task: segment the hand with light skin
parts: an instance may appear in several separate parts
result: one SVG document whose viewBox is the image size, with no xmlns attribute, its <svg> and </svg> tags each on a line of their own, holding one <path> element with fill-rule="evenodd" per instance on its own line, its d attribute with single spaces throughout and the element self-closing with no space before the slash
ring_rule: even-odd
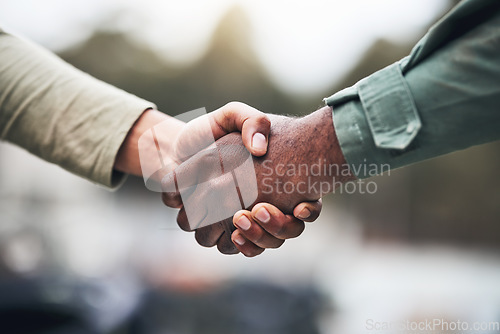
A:
<svg viewBox="0 0 500 334">
<path fill-rule="evenodd" d="M 302 233 L 304 224 L 292 218 L 291 214 L 300 217 L 316 218 L 316 214 L 300 203 L 315 202 L 318 208 L 322 205 L 318 201 L 325 193 L 332 192 L 340 183 L 354 179 L 348 168 L 338 143 L 333 125 L 331 108 L 325 107 L 303 118 L 293 118 L 275 115 L 268 115 L 271 122 L 268 150 L 264 156 L 252 158 L 257 181 L 258 195 L 254 203 L 245 210 L 237 212 L 231 220 L 196 229 L 195 236 L 200 244 L 208 247 L 216 245 L 222 253 L 235 253 L 234 246 L 246 256 L 254 256 L 260 254 L 266 248 L 275 248 L 281 246 L 285 239 L 295 237 Z M 182 202 L 181 198 L 198 203 L 201 208 L 205 200 L 217 193 L 224 193 L 231 179 L 221 179 L 216 169 L 210 169 L 220 161 L 226 168 L 239 166 L 245 158 L 245 149 L 241 142 L 241 137 L 235 134 L 229 134 L 217 140 L 215 149 L 203 151 L 186 161 L 163 179 L 162 188 L 178 190 L 163 194 L 164 203 L 170 206 Z M 178 216 L 178 225 L 185 230 L 192 230 L 192 226 L 198 226 L 200 222 L 188 221 L 186 211 L 181 209 Z M 184 189 L 179 189 L 177 182 L 179 178 L 194 181 L 188 185 L 189 193 L 182 193 Z M 238 228 L 232 234 L 230 243 L 222 236 L 228 231 L 227 226 L 229 222 Z M 311 168 L 314 164 L 328 167 L 314 172 Z M 240 189 L 245 189 L 245 180 L 239 179 Z M 202 182 L 205 187 L 197 187 Z M 219 204 L 224 207 L 224 199 Z"/>
<path fill-rule="evenodd" d="M 147 131 L 160 123 L 164 124 L 163 128 L 169 130 L 162 133 L 156 133 L 158 140 L 168 155 L 164 156 L 172 169 L 181 163 L 179 151 L 187 146 L 194 146 L 198 145 L 196 134 L 208 131 L 201 127 L 210 123 L 210 130 L 215 140 L 234 132 L 247 149 L 255 156 L 261 156 L 267 153 L 267 145 L 270 128 L 270 121 L 265 114 L 247 105 L 237 102 L 232 102 L 202 117 L 207 117 L 209 122 L 202 122 L 198 119 L 185 123 L 156 110 L 146 110 L 129 132 L 118 153 L 114 166 L 116 170 L 138 176 L 143 176 L 139 156 L 139 138 Z M 321 210 L 321 201 L 316 201 L 299 203 L 294 213 L 302 219 L 289 215 L 284 215 L 278 220 L 272 220 L 269 225 L 281 224 L 285 221 L 297 225 L 303 224 L 303 220 L 312 221 L 318 216 Z M 167 202 L 170 207 L 182 209 L 182 202 L 176 197 Z M 152 146 L 145 152 L 154 158 L 157 154 L 157 148 Z M 261 203 L 265 208 L 270 204 Z M 247 244 L 253 243 L 249 240 Z M 276 240 L 275 245 L 280 241 Z M 309 214 L 304 215 L 305 211 Z"/>
</svg>

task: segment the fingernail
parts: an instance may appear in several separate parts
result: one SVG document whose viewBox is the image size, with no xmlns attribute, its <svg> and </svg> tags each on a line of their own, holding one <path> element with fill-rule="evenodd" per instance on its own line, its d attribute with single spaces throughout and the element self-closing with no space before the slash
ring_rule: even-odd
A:
<svg viewBox="0 0 500 334">
<path fill-rule="evenodd" d="M 264 208 L 261 208 L 256 212 L 255 216 L 260 222 L 265 223 L 269 222 L 271 217 L 270 216 L 269 212 Z"/>
<path fill-rule="evenodd" d="M 241 219 L 240 217 L 236 223 L 237 227 L 238 227 L 246 231 L 250 229 L 251 225 L 251 223 L 246 216 L 242 216 Z"/>
<path fill-rule="evenodd" d="M 236 235 L 238 236 L 235 236 L 233 240 L 234 240 L 234 242 L 241 246 L 245 243 L 245 239 L 240 235 Z"/>
<path fill-rule="evenodd" d="M 255 150 L 261 151 L 265 151 L 267 147 L 267 141 L 265 136 L 261 133 L 256 133 L 253 135 L 252 142 L 252 148 Z"/>
<path fill-rule="evenodd" d="M 305 208 L 298 214 L 297 218 L 301 219 L 305 219 L 309 217 L 310 217 L 311 213 L 309 209 Z"/>
</svg>

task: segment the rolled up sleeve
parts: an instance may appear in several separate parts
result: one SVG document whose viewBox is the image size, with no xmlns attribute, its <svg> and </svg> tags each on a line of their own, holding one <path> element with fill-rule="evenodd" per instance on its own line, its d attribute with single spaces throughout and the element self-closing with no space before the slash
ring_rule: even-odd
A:
<svg viewBox="0 0 500 334">
<path fill-rule="evenodd" d="M 48 51 L 30 42 L 4 32 L 0 31 L 0 138 L 24 148 L 30 152 L 75 174 L 106 187 L 117 187 L 125 177 L 113 169 L 117 153 L 128 132 L 142 113 L 155 105 L 98 80 L 76 69 Z"/>
<path fill-rule="evenodd" d="M 462 3 L 435 25 L 413 50 L 411 55 L 363 79 L 356 84 L 325 99 L 325 103 L 333 107 L 333 121 L 342 151 L 354 174 L 361 179 L 385 170 L 379 166 L 387 166 L 392 169 L 469 147 L 500 139 L 500 6 L 498 1 L 469 0 Z M 374 169 L 365 166 L 378 166 Z"/>
</svg>

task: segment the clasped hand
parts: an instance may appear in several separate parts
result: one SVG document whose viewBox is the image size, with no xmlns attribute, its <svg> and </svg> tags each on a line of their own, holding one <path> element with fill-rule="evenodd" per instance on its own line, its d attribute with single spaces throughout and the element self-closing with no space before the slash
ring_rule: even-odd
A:
<svg viewBox="0 0 500 334">
<path fill-rule="evenodd" d="M 254 256 L 263 252 L 265 248 L 278 248 L 287 239 L 299 236 L 304 229 L 304 221 L 314 221 L 321 211 L 321 197 L 326 188 L 316 184 L 332 184 L 333 177 L 339 178 L 338 173 L 313 173 L 308 167 L 317 162 L 325 165 L 338 164 L 332 150 L 335 140 L 330 108 L 323 109 L 303 118 L 294 118 L 265 114 L 242 103 L 231 103 L 207 115 L 209 123 L 196 119 L 186 124 L 177 139 L 174 151 L 180 165 L 173 171 L 162 178 L 163 200 L 168 207 L 180 208 L 177 220 L 180 227 L 187 231 L 195 231 L 195 237 L 199 244 L 209 247 L 217 245 L 220 252 L 227 254 L 242 253 L 247 256 Z M 208 146 L 200 139 L 207 130 L 203 123 L 208 124 L 216 142 Z"/>
</svg>

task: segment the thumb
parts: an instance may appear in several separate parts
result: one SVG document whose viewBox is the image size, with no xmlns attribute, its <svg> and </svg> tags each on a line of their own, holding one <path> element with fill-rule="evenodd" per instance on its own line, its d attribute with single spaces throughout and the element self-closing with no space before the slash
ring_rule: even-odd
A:
<svg viewBox="0 0 500 334">
<path fill-rule="evenodd" d="M 211 116 L 212 130 L 215 140 L 229 133 L 237 131 L 241 132 L 243 144 L 254 156 L 261 156 L 267 153 L 268 138 L 270 131 L 271 123 L 266 114 L 252 107 L 240 102 L 231 102 L 209 114 Z"/>
</svg>

